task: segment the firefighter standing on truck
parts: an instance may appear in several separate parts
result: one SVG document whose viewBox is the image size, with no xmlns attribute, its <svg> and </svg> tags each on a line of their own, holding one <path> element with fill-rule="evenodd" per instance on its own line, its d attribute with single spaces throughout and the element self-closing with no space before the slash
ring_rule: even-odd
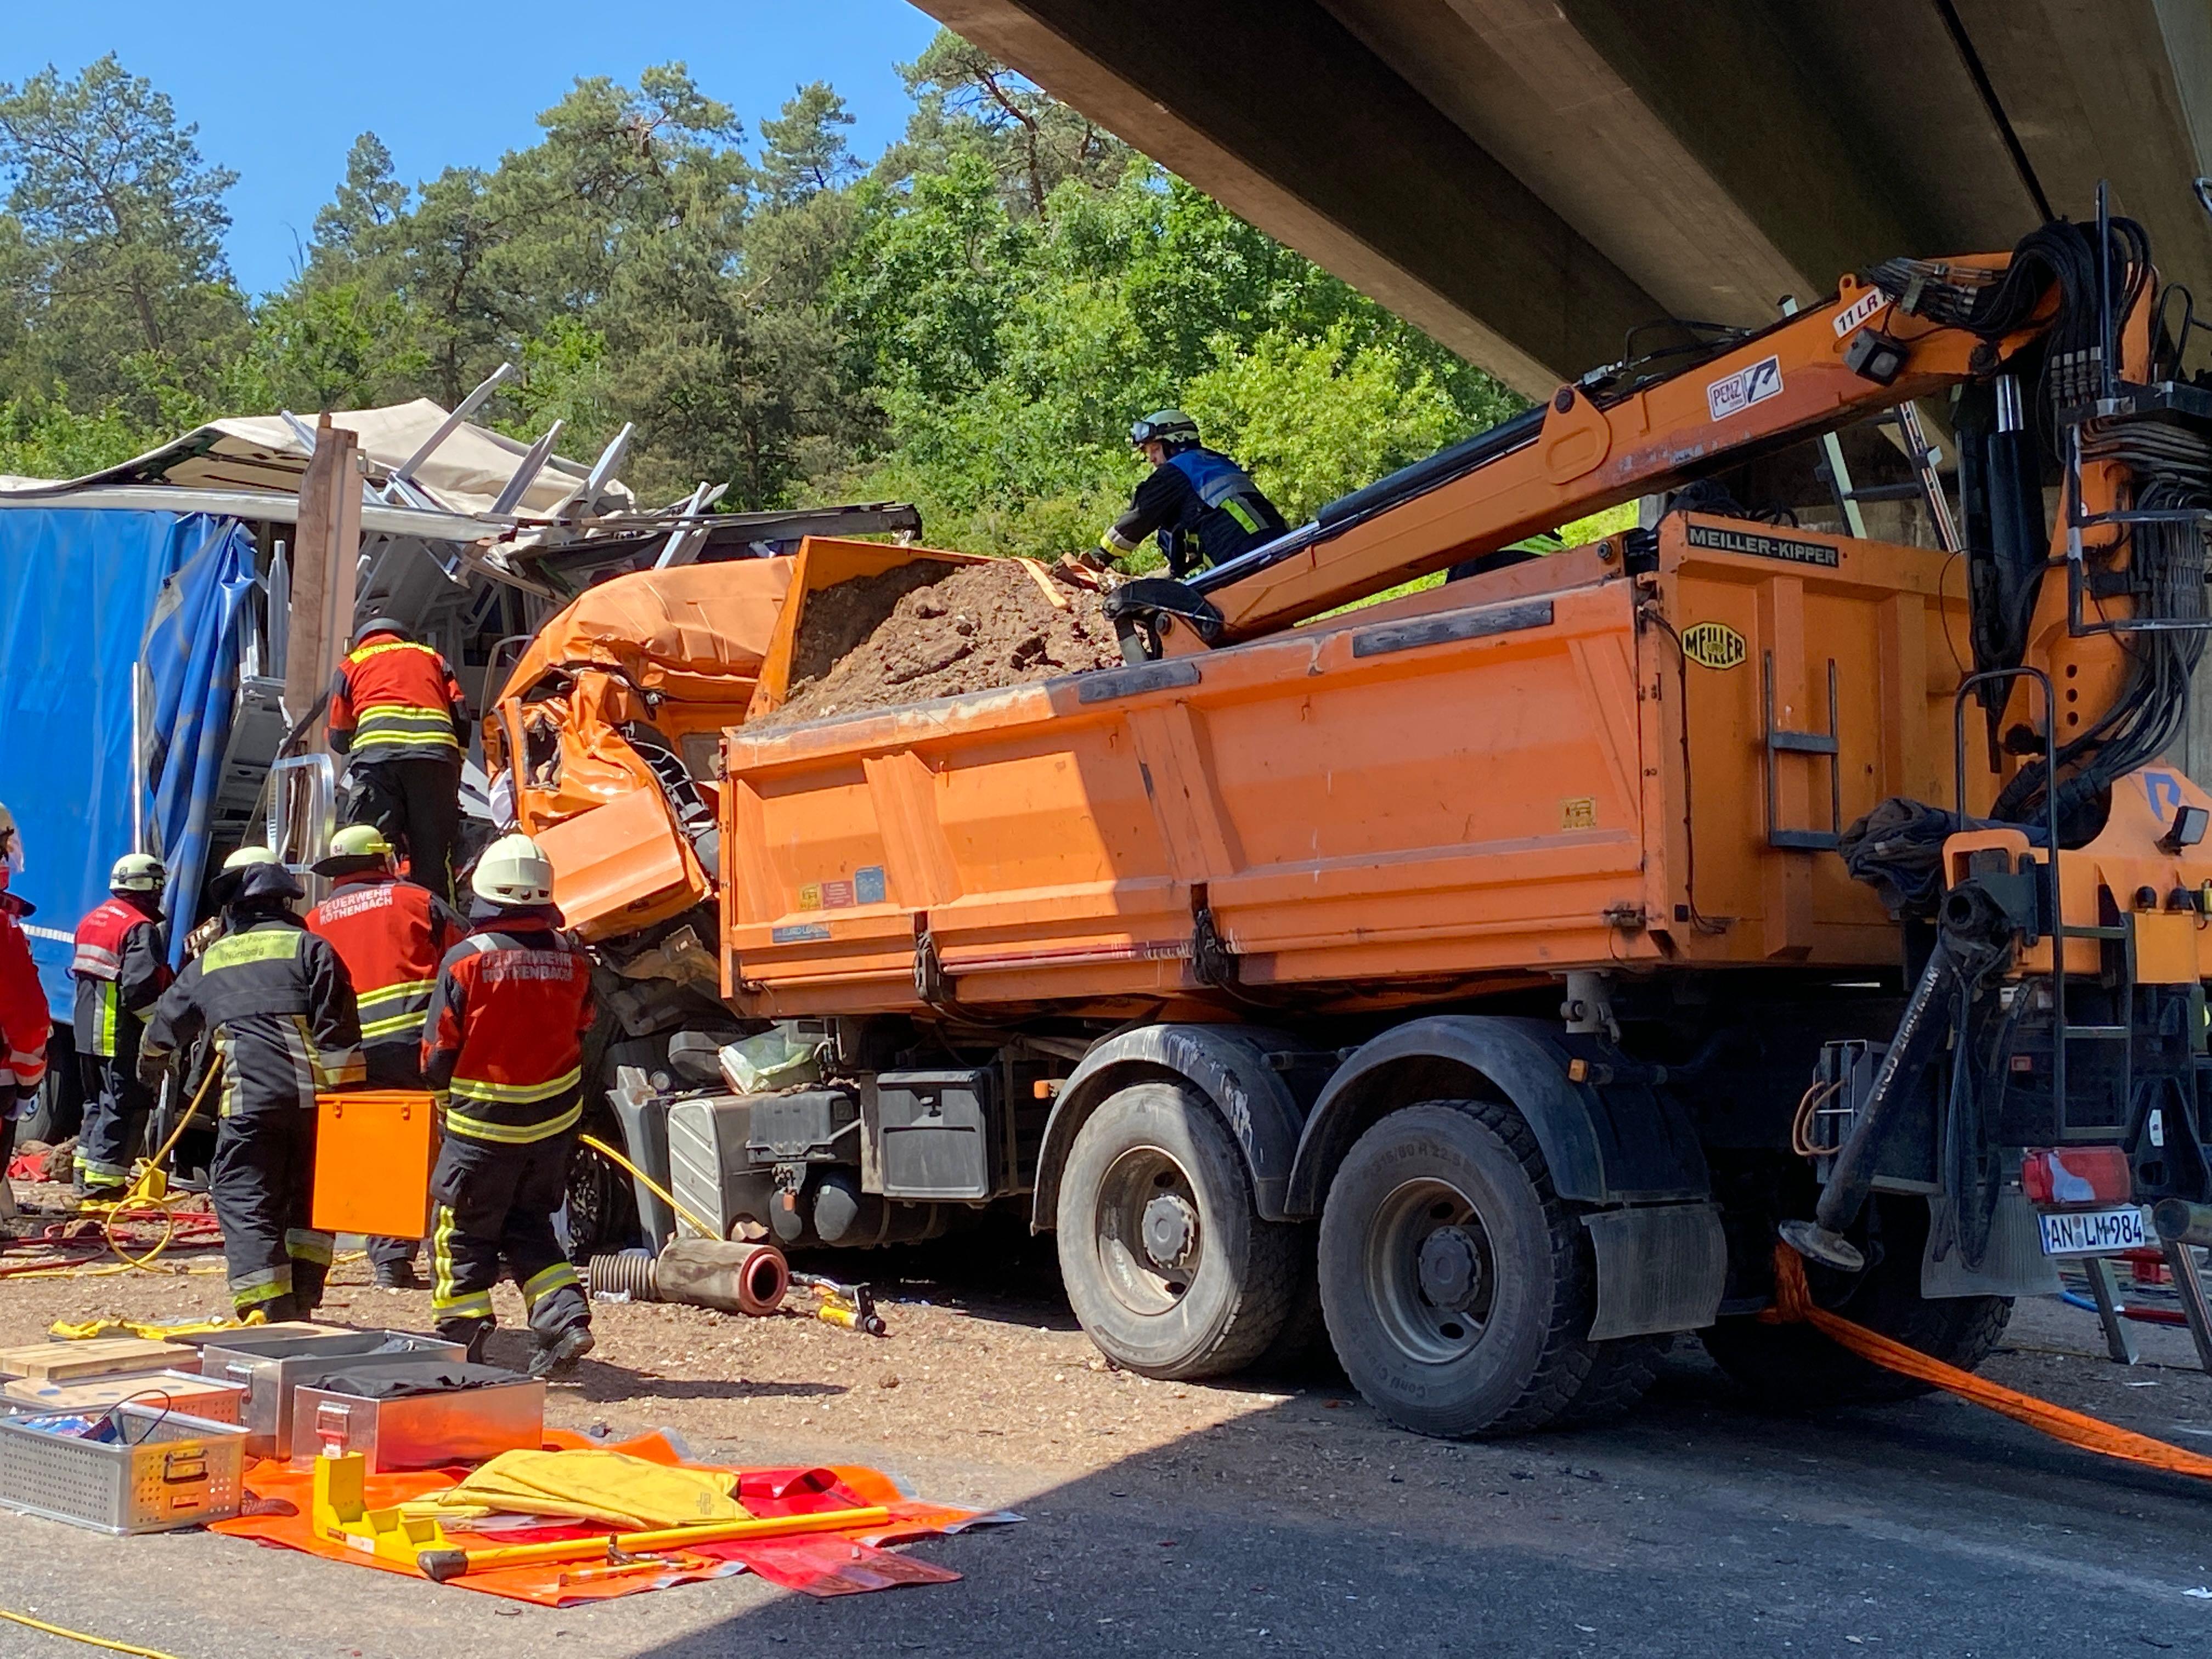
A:
<svg viewBox="0 0 2212 1659">
<path fill-rule="evenodd" d="M 364 1071 L 353 990 L 343 963 L 328 941 L 307 931 L 295 907 L 306 896 L 297 879 L 265 848 L 248 848 L 227 860 L 221 883 L 227 893 L 224 933 L 185 968 L 159 1001 L 139 1052 L 140 1077 L 152 1084 L 173 1054 L 206 1030 L 222 1072 L 210 1193 L 222 1235 L 230 1294 L 240 1317 L 258 1313 L 270 1322 L 304 1317 L 319 1304 L 332 1251 L 331 1236 L 310 1225 L 319 1091 L 360 1083 Z"/>
<path fill-rule="evenodd" d="M 1155 533 L 1174 580 L 1227 561 L 1285 532 L 1286 526 L 1279 512 L 1235 460 L 1202 446 L 1195 421 L 1181 410 L 1166 409 L 1133 422 L 1130 439 L 1154 469 L 1136 488 L 1130 507 L 1102 536 L 1099 551 L 1106 562 L 1134 552 L 1146 537 Z"/>
<path fill-rule="evenodd" d="M 15 1123 L 31 1108 L 45 1075 L 52 1020 L 46 997 L 20 923 L 36 908 L 7 890 L 13 874 L 22 866 L 22 843 L 10 811 L 0 804 L 0 1218 L 13 1218 L 17 1212 L 11 1186 L 3 1175 L 7 1160 L 12 1155 Z"/>
<path fill-rule="evenodd" d="M 592 1348 L 589 1306 L 555 1233 L 552 1217 L 564 1200 L 580 1114 L 582 1039 L 593 1020 L 590 958 L 559 931 L 560 914 L 552 902 L 553 867 L 534 840 L 520 834 L 504 836 L 483 853 L 472 879 L 471 934 L 445 957 L 431 1007 L 422 1067 L 433 1088 L 445 1094 L 444 1138 L 432 1179 L 433 1312 L 441 1337 L 468 1344 L 471 1358 L 480 1358 L 494 1322 L 491 1293 L 504 1266 L 521 1287 L 535 1340 L 529 1370 L 536 1377 L 556 1375 Z"/>
<path fill-rule="evenodd" d="M 76 981 L 73 1025 L 86 1105 L 75 1163 L 76 1185 L 85 1198 L 96 1201 L 118 1198 L 127 1188 L 131 1174 L 131 1146 L 152 1108 L 153 1096 L 138 1080 L 137 1060 L 144 1019 L 172 981 L 160 913 L 167 872 L 160 860 L 141 852 L 118 859 L 111 869 L 109 897 L 86 915 L 76 929 L 71 973 Z"/>
<path fill-rule="evenodd" d="M 352 981 L 359 1015 L 367 1083 L 374 1088 L 420 1091 L 427 1087 L 421 1067 L 425 1022 L 441 962 L 468 930 L 459 916 L 426 886 L 396 875 L 392 845 L 374 825 L 357 824 L 341 828 L 331 839 L 330 854 L 313 869 L 335 884 L 329 896 L 307 916 L 307 927 L 335 947 Z M 416 1240 L 371 1237 L 367 1245 L 375 1284 L 387 1289 L 416 1289 Z"/>
<path fill-rule="evenodd" d="M 453 859 L 459 827 L 459 793 L 467 718 L 463 692 L 442 655 L 390 618 L 379 617 L 362 624 L 337 673 L 329 698 L 327 727 L 333 749 L 349 757 L 352 791 L 347 811 L 349 822 L 373 823 L 406 851 L 411 878 L 450 902 L 453 897 Z"/>
</svg>

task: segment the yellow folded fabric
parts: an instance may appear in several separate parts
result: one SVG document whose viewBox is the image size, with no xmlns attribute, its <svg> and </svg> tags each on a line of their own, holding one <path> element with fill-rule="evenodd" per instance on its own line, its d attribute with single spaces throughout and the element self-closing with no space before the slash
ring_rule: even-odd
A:
<svg viewBox="0 0 2212 1659">
<path fill-rule="evenodd" d="M 206 1334 L 236 1328 L 236 1321 L 228 1318 L 199 1319 L 166 1322 L 131 1321 L 115 1316 L 75 1322 L 58 1321 L 49 1328 L 52 1337 L 67 1340 L 89 1340 L 108 1336 L 128 1335 L 153 1340 L 168 1340 L 176 1336 Z"/>
<path fill-rule="evenodd" d="M 406 1513 L 445 1520 L 478 1518 L 488 1513 L 514 1513 L 602 1522 L 622 1530 L 644 1530 L 742 1519 L 748 1514 L 735 1500 L 737 1477 L 732 1474 L 673 1468 L 609 1450 L 581 1449 L 559 1451 L 515 1450 L 500 1454 L 454 1486 L 401 1506 Z"/>
</svg>

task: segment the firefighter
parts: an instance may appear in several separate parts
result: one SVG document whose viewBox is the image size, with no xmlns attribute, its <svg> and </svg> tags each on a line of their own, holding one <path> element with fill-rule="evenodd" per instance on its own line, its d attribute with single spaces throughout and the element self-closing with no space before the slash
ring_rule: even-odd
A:
<svg viewBox="0 0 2212 1659">
<path fill-rule="evenodd" d="M 1099 550 L 1106 562 L 1133 552 L 1146 536 L 1155 533 L 1173 580 L 1223 562 L 1285 532 L 1282 514 L 1235 461 L 1201 445 L 1195 421 L 1182 410 L 1167 408 L 1133 423 L 1130 439 L 1154 469 L 1137 487 L 1129 508 L 1103 534 Z"/>
<path fill-rule="evenodd" d="M 426 887 L 396 875 L 393 848 L 380 830 L 367 823 L 341 828 L 331 839 L 330 854 L 313 869 L 335 884 L 329 896 L 307 916 L 307 927 L 335 947 L 355 988 L 368 1084 L 377 1088 L 423 1090 L 422 1055 L 424 1020 L 443 958 L 468 931 L 459 915 Z M 395 1290 L 418 1288 L 414 1266 L 416 1240 L 371 1237 L 367 1243 L 374 1283 Z"/>
<path fill-rule="evenodd" d="M 86 1108 L 75 1161 L 76 1186 L 84 1198 L 96 1201 L 117 1199 L 126 1190 L 131 1173 L 130 1147 L 152 1108 L 152 1097 L 139 1081 L 137 1065 L 144 1020 L 171 981 L 161 916 L 166 869 L 158 859 L 135 852 L 118 859 L 110 870 L 110 897 L 90 911 L 76 927 L 70 972 L 75 980 L 74 1032 Z"/>
<path fill-rule="evenodd" d="M 450 903 L 453 897 L 453 856 L 459 827 L 459 794 L 467 719 L 463 693 L 441 653 L 413 638 L 399 623 L 380 617 L 361 626 L 331 686 L 326 721 L 332 748 L 349 757 L 349 821 L 373 823 L 406 851 L 410 876 Z"/>
<path fill-rule="evenodd" d="M 31 1109 L 46 1073 L 47 1042 L 52 1028 L 50 1007 L 20 922 L 36 908 L 8 890 L 13 874 L 22 867 L 22 842 L 10 811 L 0 804 L 0 1218 L 12 1218 L 18 1213 L 11 1187 L 3 1172 L 13 1150 L 15 1121 Z"/>
<path fill-rule="evenodd" d="M 223 1074 L 210 1191 L 223 1237 L 230 1294 L 240 1318 L 258 1314 L 270 1322 L 302 1317 L 319 1304 L 331 1255 L 331 1237 L 310 1226 L 318 1091 L 362 1082 L 364 1069 L 353 991 L 343 961 L 325 939 L 307 932 L 295 908 L 305 895 L 297 879 L 266 848 L 249 848 L 231 857 L 219 881 L 227 892 L 224 933 L 186 967 L 160 1000 L 140 1047 L 139 1076 L 150 1085 L 174 1054 L 203 1031 L 210 1032 Z"/>
<path fill-rule="evenodd" d="M 559 931 L 560 914 L 552 902 L 552 866 L 534 840 L 520 834 L 504 837 L 484 851 L 473 876 L 472 933 L 445 957 L 432 1003 L 422 1067 L 433 1087 L 446 1097 L 444 1138 L 433 1177 L 433 1310 L 440 1335 L 468 1344 L 471 1358 L 480 1357 L 494 1323 L 491 1291 L 504 1267 L 520 1285 L 534 1338 L 532 1376 L 556 1375 L 592 1348 L 589 1308 L 553 1229 L 553 1215 L 564 1200 L 580 1113 L 582 1040 L 593 1018 L 589 958 Z"/>
</svg>

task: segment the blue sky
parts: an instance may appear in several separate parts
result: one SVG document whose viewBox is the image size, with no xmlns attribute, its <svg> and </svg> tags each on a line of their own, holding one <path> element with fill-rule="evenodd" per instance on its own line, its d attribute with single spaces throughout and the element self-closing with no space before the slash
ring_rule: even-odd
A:
<svg viewBox="0 0 2212 1659">
<path fill-rule="evenodd" d="M 13 5 L 0 36 L 0 81 L 15 83 L 51 63 L 68 75 L 108 52 L 172 96 L 182 120 L 198 123 L 202 155 L 241 175 L 228 201 L 234 222 L 228 246 L 237 278 L 252 293 L 283 285 L 356 134 L 373 130 L 391 147 L 400 178 L 411 183 L 451 165 L 492 164 L 503 151 L 534 142 L 536 112 L 556 101 L 576 76 L 602 74 L 629 84 L 645 65 L 683 59 L 706 92 L 736 108 L 750 137 L 801 82 L 830 80 L 858 118 L 848 135 L 857 151 L 870 157 L 902 129 L 909 106 L 893 65 L 917 56 L 938 25 L 902 0 L 545 0 L 526 5 L 469 0 L 380 0 L 365 7 L 310 4 L 225 11 L 137 0 L 60 0 L 60 3 Z"/>
</svg>

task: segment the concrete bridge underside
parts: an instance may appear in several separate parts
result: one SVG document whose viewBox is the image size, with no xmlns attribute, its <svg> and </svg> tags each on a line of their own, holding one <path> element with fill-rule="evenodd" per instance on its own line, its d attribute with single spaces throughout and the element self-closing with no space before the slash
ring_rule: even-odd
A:
<svg viewBox="0 0 2212 1659">
<path fill-rule="evenodd" d="M 2047 215 L 2087 217 L 2099 179 L 2111 181 L 2114 209 L 2146 222 L 2165 277 L 2186 283 L 2212 313 L 2212 218 L 2195 201 L 2191 180 L 2212 172 L 2212 0 L 1199 0 L 1147 7 L 1117 0 L 919 0 L 927 10 L 1226 204 L 1533 397 L 1620 353 L 1628 329 L 1668 315 L 1742 325 L 1771 319 L 1779 296 L 1828 294 L 1838 273 L 1887 256 L 2002 249 Z"/>
</svg>

